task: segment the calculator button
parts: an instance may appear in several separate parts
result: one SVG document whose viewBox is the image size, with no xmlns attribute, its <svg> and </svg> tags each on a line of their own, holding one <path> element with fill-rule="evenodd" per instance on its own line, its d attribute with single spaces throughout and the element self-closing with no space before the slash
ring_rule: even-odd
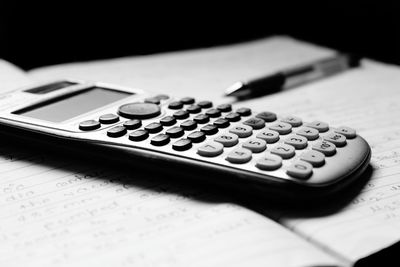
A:
<svg viewBox="0 0 400 267">
<path fill-rule="evenodd" d="M 131 120 L 129 120 L 124 122 L 123 125 L 126 129 L 131 130 L 133 130 L 139 128 L 142 124 L 141 120 L 135 119 Z"/>
<path fill-rule="evenodd" d="M 229 132 L 237 135 L 241 138 L 243 138 L 248 137 L 252 135 L 252 129 L 251 127 L 246 125 L 241 124 L 230 128 L 229 131 Z"/>
<path fill-rule="evenodd" d="M 305 161 L 308 162 L 315 167 L 317 167 L 322 166 L 325 162 L 325 156 L 323 153 L 313 150 L 309 150 L 311 151 L 303 152 L 305 153 L 301 154 L 300 159 Z"/>
<path fill-rule="evenodd" d="M 214 139 L 214 141 L 220 143 L 225 147 L 231 147 L 237 144 L 238 142 L 238 137 L 236 134 L 228 133 L 224 133 Z"/>
<path fill-rule="evenodd" d="M 222 154 L 223 150 L 223 145 L 219 143 L 211 141 L 199 147 L 197 153 L 202 156 L 209 157 L 214 157 L 219 155 Z"/>
<path fill-rule="evenodd" d="M 253 128 L 254 129 L 260 129 L 264 127 L 265 125 L 265 121 L 263 119 L 254 117 L 249 119 L 248 119 L 243 122 L 243 124 L 247 125 Z"/>
<path fill-rule="evenodd" d="M 232 106 L 229 104 L 220 104 L 222 105 L 218 105 L 217 108 L 219 110 L 223 112 L 228 112 L 232 110 Z"/>
<path fill-rule="evenodd" d="M 308 178 L 312 173 L 312 168 L 313 168 L 311 164 L 307 162 L 300 160 L 293 163 L 293 164 L 288 167 L 287 172 L 288 175 L 296 178 L 303 179 Z"/>
<path fill-rule="evenodd" d="M 146 126 L 145 125 L 145 130 L 149 132 L 150 133 L 156 133 L 160 132 L 163 128 L 163 127 L 160 123 L 154 122 L 152 123 L 151 123 Z"/>
<path fill-rule="evenodd" d="M 105 114 L 100 116 L 99 119 L 100 123 L 105 124 L 111 124 L 115 123 L 119 121 L 119 117 L 117 115 L 113 114 L 109 113 L 111 114 Z"/>
<path fill-rule="evenodd" d="M 256 164 L 256 167 L 262 170 L 269 170 L 271 171 L 280 168 L 282 165 L 282 158 L 276 155 L 271 154 L 267 153 L 264 157 L 258 160 Z"/>
<path fill-rule="evenodd" d="M 201 110 L 200 106 L 196 105 L 192 105 L 190 106 L 185 110 L 192 114 L 195 114 L 201 112 Z"/>
<path fill-rule="evenodd" d="M 254 153 L 258 153 L 264 151 L 266 148 L 266 141 L 265 141 L 261 139 L 255 138 L 251 138 L 242 144 L 242 147 L 250 150 Z"/>
<path fill-rule="evenodd" d="M 210 109 L 206 111 L 206 115 L 208 115 L 208 116 L 213 118 L 218 117 L 221 115 L 221 111 L 217 109 Z"/>
<path fill-rule="evenodd" d="M 191 97 L 185 97 L 181 99 L 180 102 L 184 104 L 193 104 L 195 101 L 195 99 Z"/>
<path fill-rule="evenodd" d="M 192 143 L 191 140 L 187 139 L 180 139 L 173 144 L 172 148 L 175 150 L 180 151 L 184 151 L 190 149 L 192 147 Z"/>
<path fill-rule="evenodd" d="M 213 105 L 211 101 L 202 101 L 200 102 L 199 102 L 196 104 L 202 108 L 211 108 Z"/>
<path fill-rule="evenodd" d="M 81 122 L 79 125 L 79 129 L 83 131 L 89 131 L 97 129 L 101 127 L 101 125 L 98 121 L 94 120 L 88 120 Z"/>
<path fill-rule="evenodd" d="M 203 124 L 209 122 L 209 116 L 208 116 L 204 114 L 201 114 L 197 115 L 192 119 L 196 122 L 200 124 Z"/>
<path fill-rule="evenodd" d="M 176 122 L 176 118 L 172 116 L 166 116 L 160 119 L 160 123 L 165 126 L 170 126 L 175 124 Z"/>
<path fill-rule="evenodd" d="M 306 127 L 302 127 L 295 133 L 298 135 L 304 136 L 305 137 L 309 140 L 313 140 L 318 139 L 319 135 L 319 131 L 313 128 Z"/>
<path fill-rule="evenodd" d="M 149 133 L 145 130 L 137 130 L 129 134 L 129 139 L 133 141 L 140 141 L 144 140 L 149 137 Z"/>
<path fill-rule="evenodd" d="M 272 122 L 276 120 L 277 118 L 276 114 L 272 112 L 265 111 L 260 113 L 259 113 L 255 116 L 258 118 L 262 119 L 266 122 Z"/>
<path fill-rule="evenodd" d="M 239 148 L 230 152 L 226 158 L 226 160 L 232 163 L 245 163 L 251 160 L 252 156 L 252 152 L 250 150 L 243 148 Z"/>
<path fill-rule="evenodd" d="M 342 147 L 346 145 L 346 137 L 343 135 L 338 133 L 332 132 L 333 133 L 328 133 L 327 135 L 323 137 L 324 140 L 332 143 L 338 147 Z"/>
<path fill-rule="evenodd" d="M 251 109 L 242 107 L 242 108 L 237 109 L 236 112 L 237 113 L 242 116 L 250 116 L 251 114 Z"/>
<path fill-rule="evenodd" d="M 228 120 L 222 118 L 218 118 L 220 119 L 215 120 L 213 124 L 219 128 L 225 128 L 229 126 L 230 124 Z"/>
<path fill-rule="evenodd" d="M 270 126 L 269 127 L 270 130 L 273 130 L 277 132 L 282 135 L 287 134 L 291 132 L 292 126 L 290 124 L 283 122 L 278 122 Z"/>
<path fill-rule="evenodd" d="M 266 129 L 260 132 L 256 135 L 256 137 L 264 140 L 269 144 L 277 142 L 279 139 L 279 133 L 275 131 Z"/>
<path fill-rule="evenodd" d="M 160 104 L 160 99 L 153 97 L 148 97 L 150 98 L 146 98 L 145 97 L 144 102 L 148 103 L 152 103 L 158 105 Z"/>
<path fill-rule="evenodd" d="M 287 116 L 283 118 L 282 117 L 281 121 L 284 122 L 288 123 L 294 127 L 298 127 L 302 125 L 302 120 L 300 118 L 293 116 Z"/>
<path fill-rule="evenodd" d="M 174 126 L 176 127 L 168 128 L 170 129 L 166 130 L 166 134 L 170 136 L 172 138 L 176 138 L 180 137 L 184 135 L 184 130 L 180 127 Z"/>
<path fill-rule="evenodd" d="M 150 143 L 155 146 L 162 146 L 168 144 L 170 141 L 170 136 L 165 134 L 158 134 L 152 138 Z"/>
<path fill-rule="evenodd" d="M 198 131 L 196 131 L 191 133 L 186 137 L 194 143 L 199 143 L 205 140 L 206 138 L 206 136 L 204 132 Z"/>
<path fill-rule="evenodd" d="M 272 153 L 281 157 L 284 159 L 288 159 L 293 157 L 295 154 L 295 149 L 293 146 L 285 144 L 278 144 L 278 145 L 273 148 L 272 147 L 271 153 Z"/>
<path fill-rule="evenodd" d="M 241 118 L 241 116 L 237 113 L 233 112 L 228 114 L 225 116 L 225 120 L 226 119 L 231 122 L 236 122 L 240 120 Z"/>
<path fill-rule="evenodd" d="M 334 130 L 336 132 L 345 136 L 346 138 L 351 139 L 356 137 L 356 131 L 353 129 L 349 127 L 343 126 L 340 127 Z"/>
<path fill-rule="evenodd" d="M 165 100 L 169 99 L 169 96 L 164 94 L 161 94 L 157 95 L 153 98 L 159 99 L 161 102 L 161 100 Z"/>
<path fill-rule="evenodd" d="M 218 132 L 218 128 L 214 125 L 208 124 L 204 126 L 201 129 L 199 129 L 207 135 L 212 135 L 217 133 Z"/>
<path fill-rule="evenodd" d="M 183 110 L 178 110 L 180 111 L 176 111 L 173 115 L 175 118 L 180 120 L 185 119 L 189 117 L 189 113 L 187 111 Z"/>
<path fill-rule="evenodd" d="M 329 130 L 329 125 L 327 123 L 320 121 L 312 121 L 314 122 L 307 123 L 306 126 L 309 127 L 316 129 L 320 132 L 325 132 Z"/>
<path fill-rule="evenodd" d="M 125 127 L 121 126 L 116 126 L 112 128 L 107 131 L 107 136 L 112 137 L 120 137 L 126 134 L 127 133 L 127 129 Z"/>
<path fill-rule="evenodd" d="M 303 148 L 307 147 L 307 138 L 304 137 L 299 135 L 291 135 L 285 139 L 284 142 L 286 144 L 291 145 L 297 149 L 305 149 Z"/>
<path fill-rule="evenodd" d="M 331 156 L 335 154 L 336 152 L 336 146 L 332 143 L 325 141 L 319 141 L 313 145 L 312 148 L 314 150 L 318 151 L 322 153 L 326 156 Z"/>
<path fill-rule="evenodd" d="M 155 117 L 161 114 L 161 111 L 159 106 L 155 104 L 149 103 L 129 103 L 119 107 L 118 113 L 123 117 L 131 119 L 145 119 Z"/>
<path fill-rule="evenodd" d="M 178 101 L 173 101 L 175 102 L 171 102 L 168 106 L 169 109 L 181 109 L 183 107 L 183 103 Z"/>
<path fill-rule="evenodd" d="M 197 123 L 195 121 L 191 120 L 187 120 L 183 122 L 180 124 L 180 128 L 181 127 L 185 130 L 193 130 L 197 127 Z"/>
</svg>

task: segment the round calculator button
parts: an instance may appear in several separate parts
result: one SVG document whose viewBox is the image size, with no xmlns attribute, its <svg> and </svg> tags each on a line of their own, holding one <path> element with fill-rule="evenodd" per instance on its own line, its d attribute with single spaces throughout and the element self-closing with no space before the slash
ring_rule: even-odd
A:
<svg viewBox="0 0 400 267">
<path fill-rule="evenodd" d="M 99 119 L 100 123 L 105 124 L 111 124 L 115 123 L 119 121 L 119 117 L 117 115 L 113 114 L 109 113 L 111 114 L 105 114 L 100 116 Z"/>
<path fill-rule="evenodd" d="M 218 128 L 214 125 L 208 124 L 204 126 L 201 129 L 199 129 L 207 135 L 212 135 L 217 133 L 218 132 Z"/>
<path fill-rule="evenodd" d="M 194 143 L 199 143 L 205 140 L 206 138 L 206 136 L 204 132 L 198 131 L 196 131 L 191 133 L 186 137 Z"/>
<path fill-rule="evenodd" d="M 156 133 L 160 132 L 163 128 L 163 127 L 160 123 L 154 122 L 152 123 L 151 123 L 146 126 L 145 125 L 145 130 L 149 132 L 150 133 Z"/>
<path fill-rule="evenodd" d="M 142 124 L 141 120 L 135 119 L 131 120 L 129 120 L 124 122 L 123 125 L 126 129 L 131 130 L 133 130 L 139 128 Z"/>
<path fill-rule="evenodd" d="M 307 147 L 307 138 L 304 137 L 299 135 L 289 135 L 284 141 L 285 144 L 291 145 L 297 149 L 303 149 Z"/>
<path fill-rule="evenodd" d="M 353 129 L 349 127 L 343 126 L 340 127 L 334 130 L 337 133 L 344 135 L 346 138 L 351 139 L 356 137 L 356 131 Z"/>
<path fill-rule="evenodd" d="M 277 119 L 277 115 L 275 113 L 267 111 L 266 111 L 259 113 L 255 116 L 258 118 L 262 119 L 266 122 L 272 122 L 276 120 Z"/>
<path fill-rule="evenodd" d="M 123 117 L 131 119 L 145 119 L 155 117 L 161 114 L 161 111 L 159 106 L 155 104 L 151 103 L 129 103 L 119 107 L 118 113 Z"/>
<path fill-rule="evenodd" d="M 157 95 L 153 98 L 156 98 L 160 100 L 161 102 L 161 100 L 165 100 L 169 99 L 169 96 L 164 94 L 160 94 L 158 95 Z"/>
<path fill-rule="evenodd" d="M 285 144 L 279 144 L 277 145 L 271 149 L 271 153 L 279 156 L 283 158 L 283 159 L 287 159 L 292 158 L 295 154 L 295 149 L 293 146 Z"/>
<path fill-rule="evenodd" d="M 237 113 L 242 116 L 250 116 L 251 114 L 251 110 L 252 109 L 243 107 L 238 109 L 237 108 L 236 113 Z"/>
<path fill-rule="evenodd" d="M 199 102 L 196 104 L 202 108 L 211 108 L 213 105 L 211 101 L 202 101 L 200 102 Z"/>
<path fill-rule="evenodd" d="M 175 109 L 173 110 L 177 109 L 181 109 L 183 107 L 183 103 L 179 101 L 173 101 L 175 102 L 171 102 L 168 106 L 169 109 Z"/>
<path fill-rule="evenodd" d="M 240 120 L 241 118 L 241 116 L 237 113 L 233 112 L 228 114 L 225 116 L 225 120 L 226 119 L 231 122 L 236 122 Z"/>
<path fill-rule="evenodd" d="M 160 99 L 153 97 L 148 97 L 150 98 L 145 98 L 144 102 L 148 103 L 152 103 L 158 105 L 160 104 Z"/>
<path fill-rule="evenodd" d="M 292 126 L 290 124 L 283 122 L 277 122 L 270 126 L 269 127 L 270 130 L 273 130 L 277 132 L 282 135 L 283 135 L 287 134 L 291 132 Z"/>
<path fill-rule="evenodd" d="M 247 125 L 253 128 L 254 129 L 260 129 L 264 127 L 265 126 L 265 122 L 264 120 L 260 118 L 253 117 L 244 121 L 243 124 Z"/>
<path fill-rule="evenodd" d="M 201 110 L 200 106 L 196 105 L 192 105 L 190 106 L 185 110 L 192 114 L 195 114 L 201 112 Z"/>
<path fill-rule="evenodd" d="M 257 161 L 256 166 L 258 168 L 262 170 L 268 170 L 270 171 L 275 170 L 281 167 L 282 165 L 282 158 L 276 155 L 270 154 L 271 153 L 266 153 L 266 155 Z"/>
<path fill-rule="evenodd" d="M 172 116 L 166 116 L 160 119 L 160 123 L 165 126 L 170 126 L 175 124 L 177 120 Z"/>
<path fill-rule="evenodd" d="M 311 164 L 307 162 L 300 160 L 298 160 L 288 167 L 287 172 L 288 175 L 295 178 L 301 179 L 305 179 L 309 177 L 312 173 L 312 170 L 313 168 Z"/>
<path fill-rule="evenodd" d="M 166 134 L 170 136 L 172 138 L 176 138 L 180 137 L 184 135 L 184 130 L 180 127 L 174 126 L 176 127 L 169 128 L 166 132 Z"/>
<path fill-rule="evenodd" d="M 329 130 L 329 125 L 327 123 L 320 121 L 314 121 L 309 123 L 308 124 L 307 122 L 305 126 L 310 127 L 316 129 L 320 132 L 325 132 Z"/>
<path fill-rule="evenodd" d="M 149 133 L 145 130 L 137 130 L 129 134 L 129 139 L 132 141 L 141 141 L 147 139 L 149 137 Z"/>
<path fill-rule="evenodd" d="M 191 97 L 185 97 L 181 99 L 180 102 L 184 104 L 193 104 L 195 101 L 195 99 Z"/>
<path fill-rule="evenodd" d="M 241 138 L 243 138 L 248 137 L 252 135 L 252 128 L 249 126 L 241 124 L 234 126 L 229 129 L 229 132 L 237 135 Z"/>
<path fill-rule="evenodd" d="M 196 122 L 200 124 L 208 123 L 209 121 L 210 120 L 208 115 L 202 114 L 198 114 L 200 115 L 197 115 L 192 119 Z"/>
<path fill-rule="evenodd" d="M 213 124 L 219 128 L 225 128 L 229 126 L 230 124 L 228 120 L 222 118 L 218 118 L 220 119 L 215 120 Z"/>
<path fill-rule="evenodd" d="M 224 133 L 215 138 L 214 141 L 220 143 L 225 147 L 231 147 L 237 144 L 238 144 L 238 136 L 234 134 L 230 133 Z"/>
<path fill-rule="evenodd" d="M 342 147 L 346 145 L 346 137 L 343 135 L 338 133 L 332 132 L 333 133 L 329 133 L 323 137 L 323 140 L 330 142 L 334 144 L 338 147 Z"/>
<path fill-rule="evenodd" d="M 266 141 L 265 141 L 261 139 L 255 138 L 251 138 L 242 144 L 242 147 L 250 150 L 254 153 L 258 153 L 264 151 L 266 148 Z"/>
<path fill-rule="evenodd" d="M 222 112 L 228 112 L 232 110 L 232 106 L 229 104 L 220 104 L 222 105 L 218 105 L 217 108 L 219 110 Z"/>
<path fill-rule="evenodd" d="M 332 143 L 325 141 L 317 141 L 312 147 L 312 149 L 318 151 L 322 153 L 326 156 L 331 156 L 335 154 L 336 152 L 336 146 Z"/>
<path fill-rule="evenodd" d="M 127 132 L 126 128 L 122 126 L 116 126 L 112 128 L 107 131 L 107 136 L 112 137 L 120 137 L 126 134 Z"/>
<path fill-rule="evenodd" d="M 264 140 L 269 144 L 277 142 L 280 139 L 279 134 L 278 132 L 271 130 L 266 129 L 264 130 L 263 130 L 256 135 L 256 137 Z"/>
<path fill-rule="evenodd" d="M 298 127 L 302 125 L 302 120 L 300 118 L 293 116 L 287 116 L 283 118 L 282 117 L 281 121 L 287 123 L 288 123 L 294 127 Z"/>
<path fill-rule="evenodd" d="M 219 143 L 211 141 L 212 142 L 208 142 L 198 148 L 197 153 L 202 156 L 209 157 L 214 157 L 219 155 L 223 153 L 223 145 Z"/>
<path fill-rule="evenodd" d="M 79 125 L 79 129 L 83 131 L 89 131 L 97 129 L 101 127 L 101 125 L 98 121 L 94 120 L 88 120 L 81 122 Z"/>
<path fill-rule="evenodd" d="M 298 135 L 300 135 L 305 137 L 309 140 L 313 140 L 318 139 L 319 135 L 319 131 L 313 128 L 307 127 L 302 127 L 295 133 Z"/>
<path fill-rule="evenodd" d="M 217 109 L 210 109 L 206 111 L 206 115 L 208 115 L 208 116 L 213 118 L 218 117 L 221 115 L 221 111 Z"/>
<path fill-rule="evenodd" d="M 188 130 L 193 130 L 197 127 L 197 123 L 195 121 L 191 120 L 187 120 L 183 122 L 179 126 L 185 130 L 190 131 Z"/>
<path fill-rule="evenodd" d="M 192 143 L 191 140 L 187 139 L 180 139 L 173 144 L 172 148 L 177 151 L 184 151 L 190 149 L 192 147 Z"/>
<path fill-rule="evenodd" d="M 162 146 L 168 144 L 170 141 L 170 136 L 165 134 L 158 134 L 151 139 L 150 143 L 155 146 Z"/>
<path fill-rule="evenodd" d="M 189 117 L 189 113 L 187 111 L 183 110 L 178 110 L 180 111 L 176 111 L 173 115 L 175 118 L 180 120 L 185 119 Z"/>
<path fill-rule="evenodd" d="M 322 153 L 314 150 L 310 150 L 301 154 L 300 159 L 309 163 L 315 167 L 317 167 L 322 166 L 325 162 L 325 155 Z"/>
<path fill-rule="evenodd" d="M 238 164 L 245 163 L 251 160 L 252 156 L 252 152 L 248 149 L 243 148 L 239 148 L 232 151 L 227 155 L 226 160 L 232 163 L 236 163 Z"/>
</svg>

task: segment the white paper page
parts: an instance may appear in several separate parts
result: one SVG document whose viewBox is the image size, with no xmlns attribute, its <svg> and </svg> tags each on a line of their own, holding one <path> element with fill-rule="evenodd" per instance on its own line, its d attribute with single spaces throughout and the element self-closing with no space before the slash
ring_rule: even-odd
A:
<svg viewBox="0 0 400 267">
<path fill-rule="evenodd" d="M 19 87 L 24 86 L 32 82 L 32 80 L 28 78 L 26 73 L 25 72 L 14 65 L 8 62 L 1 59 L 0 60 L 0 93 L 10 91 Z"/>
</svg>

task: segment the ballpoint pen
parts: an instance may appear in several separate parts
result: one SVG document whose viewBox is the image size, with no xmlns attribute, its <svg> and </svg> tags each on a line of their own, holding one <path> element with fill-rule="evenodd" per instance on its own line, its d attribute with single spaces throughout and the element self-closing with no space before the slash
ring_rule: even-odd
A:
<svg viewBox="0 0 400 267">
<path fill-rule="evenodd" d="M 297 67 L 295 67 L 280 71 L 274 74 L 248 81 L 240 81 L 235 83 L 226 89 L 225 94 L 227 96 L 234 96 L 238 98 L 248 98 L 257 97 L 272 93 L 277 92 L 285 88 L 290 88 L 313 81 L 327 77 L 344 71 L 350 68 L 356 67 L 360 65 L 360 57 L 352 54 L 345 54 L 341 53 L 329 58 L 316 61 L 312 63 Z"/>
</svg>

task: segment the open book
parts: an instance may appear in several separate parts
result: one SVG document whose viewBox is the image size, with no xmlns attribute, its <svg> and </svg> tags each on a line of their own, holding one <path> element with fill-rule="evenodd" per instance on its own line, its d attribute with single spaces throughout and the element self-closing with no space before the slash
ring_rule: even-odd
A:
<svg viewBox="0 0 400 267">
<path fill-rule="evenodd" d="M 295 213 L 260 202 L 254 210 L 240 205 L 231 197 L 214 195 L 201 188 L 181 188 L 179 184 L 155 177 L 156 172 L 141 173 L 85 164 L 74 159 L 62 160 L 50 157 L 40 151 L 26 151 L 17 144 L 10 144 L 0 139 L 0 266 L 352 266 L 358 260 L 400 241 L 400 103 L 400 68 L 364 60 L 361 67 L 327 79 L 276 94 L 237 104 L 260 110 L 269 110 L 282 114 L 293 114 L 307 120 L 320 119 L 337 126 L 346 125 L 353 127 L 370 143 L 373 151 L 369 180 L 350 202 L 333 211 L 328 208 L 321 214 L 311 212 Z M 222 98 L 223 90 L 234 81 L 256 77 L 282 68 L 301 64 L 331 55 L 333 51 L 297 41 L 286 37 L 275 37 L 258 41 L 224 47 L 175 53 L 53 66 L 25 72 L 6 62 L 0 62 L 0 87 L 1 93 L 35 81 L 68 78 L 108 82 L 140 88 L 157 93 L 165 93 L 179 97 L 187 95 L 217 102 L 233 101 Z"/>
</svg>

